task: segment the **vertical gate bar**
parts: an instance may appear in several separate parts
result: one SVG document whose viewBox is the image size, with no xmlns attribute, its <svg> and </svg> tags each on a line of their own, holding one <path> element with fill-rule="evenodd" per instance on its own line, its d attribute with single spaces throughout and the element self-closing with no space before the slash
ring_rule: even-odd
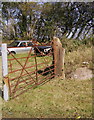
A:
<svg viewBox="0 0 94 120">
<path fill-rule="evenodd" d="M 11 88 L 9 78 L 9 76 L 5 77 L 7 78 L 8 83 L 9 95 L 11 98 Z"/>
<path fill-rule="evenodd" d="M 34 84 L 38 84 L 38 80 L 37 69 L 38 71 L 37 66 L 37 60 L 35 55 L 35 60 L 36 72 L 36 83 Z"/>
<path fill-rule="evenodd" d="M 8 79 L 5 79 L 8 77 L 6 77 L 8 74 L 8 65 L 7 52 L 7 44 L 2 44 L 1 49 L 2 47 L 2 70 L 3 80 L 4 84 L 3 89 L 4 96 L 3 97 L 5 101 L 8 101 L 9 99 L 9 90 Z"/>
<path fill-rule="evenodd" d="M 10 59 L 10 70 L 12 73 L 12 64 Z"/>
</svg>

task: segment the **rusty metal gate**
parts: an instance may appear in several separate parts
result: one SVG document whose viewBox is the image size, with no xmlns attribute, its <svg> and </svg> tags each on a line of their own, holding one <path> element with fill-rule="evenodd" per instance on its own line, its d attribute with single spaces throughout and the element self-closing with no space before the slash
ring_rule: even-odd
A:
<svg viewBox="0 0 94 120">
<path fill-rule="evenodd" d="M 10 98 L 14 98 L 25 92 L 30 89 L 35 87 L 50 80 L 56 76 L 56 75 L 60 75 L 58 74 L 58 70 L 61 76 L 60 69 L 56 66 L 58 66 L 56 56 L 56 52 L 58 56 L 58 54 L 55 45 L 57 46 L 54 41 L 54 44 L 52 45 L 52 49 L 49 53 L 45 54 L 39 50 L 37 46 L 32 46 L 35 47 L 39 52 L 39 54 L 36 54 L 31 48 L 29 52 L 23 54 L 19 54 L 13 55 L 11 52 L 10 55 L 9 55 L 7 60 L 8 62 L 8 75 L 4 76 L 4 85 L 5 83 L 8 87 L 9 91 L 8 90 Z M 60 49 L 59 52 L 59 57 L 62 53 L 60 55 Z M 59 58 L 60 60 L 60 57 Z M 60 64 L 60 61 L 59 62 Z M 60 67 L 61 69 L 61 66 Z M 62 72 L 62 69 L 61 70 Z"/>
</svg>

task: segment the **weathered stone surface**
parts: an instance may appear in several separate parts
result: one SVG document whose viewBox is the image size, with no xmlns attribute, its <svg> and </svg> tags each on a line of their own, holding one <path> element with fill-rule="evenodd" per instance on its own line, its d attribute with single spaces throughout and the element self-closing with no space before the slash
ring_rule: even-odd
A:
<svg viewBox="0 0 94 120">
<path fill-rule="evenodd" d="M 80 80 L 91 79 L 93 76 L 94 78 L 92 71 L 93 70 L 91 70 L 86 67 L 80 67 L 79 69 L 78 67 L 75 71 L 75 72 L 72 73 L 71 78 Z"/>
</svg>

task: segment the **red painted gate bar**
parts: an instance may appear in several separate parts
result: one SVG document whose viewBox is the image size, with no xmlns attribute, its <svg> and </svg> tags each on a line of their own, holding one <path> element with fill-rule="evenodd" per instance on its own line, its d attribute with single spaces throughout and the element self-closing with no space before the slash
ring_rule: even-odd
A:
<svg viewBox="0 0 94 120">
<path fill-rule="evenodd" d="M 56 76 L 60 76 L 64 77 L 64 53 L 65 51 L 63 47 L 62 49 L 62 45 L 59 39 L 55 37 L 54 37 L 52 41 L 52 52 L 51 50 L 48 54 L 44 54 L 44 53 L 40 51 L 37 46 L 32 46 L 39 50 L 39 54 L 38 56 L 37 54 L 32 52 L 32 48 L 28 53 L 24 54 L 22 54 L 19 58 L 19 55 L 14 55 L 10 53 L 10 54 L 7 59 L 8 61 L 8 75 L 3 77 L 4 84 L 7 84 L 9 92 L 9 96 L 11 99 L 16 97 L 25 92 L 37 86 L 50 80 Z M 7 80 L 6 79 L 7 76 Z"/>
</svg>

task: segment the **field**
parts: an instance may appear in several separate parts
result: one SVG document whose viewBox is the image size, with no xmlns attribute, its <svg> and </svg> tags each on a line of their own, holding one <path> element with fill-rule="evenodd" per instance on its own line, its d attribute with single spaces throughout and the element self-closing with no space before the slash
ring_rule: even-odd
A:
<svg viewBox="0 0 94 120">
<path fill-rule="evenodd" d="M 79 80 L 74 79 L 70 79 L 67 74 L 66 76 L 66 80 L 61 77 L 52 79 L 48 82 L 47 83 L 29 91 L 21 95 L 14 99 L 9 100 L 11 101 L 5 102 L 3 99 L 3 105 L 2 114 L 3 118 L 81 118 L 91 118 L 92 116 L 92 80 L 90 79 L 83 80 L 79 79 Z M 77 68 L 75 67 L 79 67 L 82 66 L 82 62 L 87 60 L 90 64 L 89 64 L 88 68 L 91 68 L 91 59 L 92 61 L 91 54 L 91 48 L 86 49 L 86 47 L 84 50 L 79 53 L 80 50 L 75 51 L 66 55 L 65 58 L 65 73 L 69 74 L 69 72 L 71 72 Z M 81 54 L 82 56 L 79 55 Z"/>
</svg>

